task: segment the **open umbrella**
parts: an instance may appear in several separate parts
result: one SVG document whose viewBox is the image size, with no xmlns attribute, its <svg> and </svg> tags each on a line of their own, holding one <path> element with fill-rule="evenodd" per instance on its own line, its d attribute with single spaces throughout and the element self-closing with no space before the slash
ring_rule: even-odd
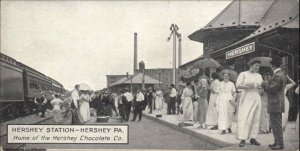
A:
<svg viewBox="0 0 300 151">
<path fill-rule="evenodd" d="M 270 67 L 271 69 L 272 65 L 271 63 L 272 59 L 273 58 L 267 57 L 256 57 L 252 59 L 248 62 L 248 64 L 253 61 L 258 60 L 261 62 L 260 66 L 265 67 Z"/>
<path fill-rule="evenodd" d="M 219 62 L 211 58 L 206 58 L 201 60 L 200 60 L 196 62 L 192 65 L 191 69 L 195 69 L 202 68 L 200 69 L 211 68 L 217 68 L 221 66 Z"/>
<path fill-rule="evenodd" d="M 235 71 L 231 69 L 224 69 L 222 70 L 218 73 L 221 78 L 223 79 L 223 74 L 225 73 L 229 73 L 230 75 L 230 80 L 236 82 L 238 75 L 239 74 Z"/>
<path fill-rule="evenodd" d="M 86 91 L 91 91 L 91 89 L 87 84 L 83 83 L 82 82 L 79 86 L 79 90 Z"/>
<path fill-rule="evenodd" d="M 182 82 L 192 81 L 199 78 L 202 74 L 203 72 L 199 69 L 188 69 L 190 70 L 186 70 L 185 73 L 184 71 L 180 79 Z"/>
</svg>

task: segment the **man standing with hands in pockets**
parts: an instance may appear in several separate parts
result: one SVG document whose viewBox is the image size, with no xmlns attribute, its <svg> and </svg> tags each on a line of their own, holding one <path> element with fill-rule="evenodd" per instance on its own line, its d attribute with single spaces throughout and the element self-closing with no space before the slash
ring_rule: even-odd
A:
<svg viewBox="0 0 300 151">
<path fill-rule="evenodd" d="M 268 112 L 270 116 L 271 123 L 271 127 L 273 131 L 274 139 L 275 137 L 275 143 L 268 146 L 273 150 L 280 150 L 284 148 L 283 138 L 282 123 L 282 115 L 285 111 L 284 94 L 284 90 L 286 86 L 286 77 L 283 72 L 282 72 L 280 67 L 281 65 L 281 58 L 273 58 L 271 62 L 272 66 L 272 69 L 274 73 L 272 77 L 269 81 L 265 81 L 262 83 L 262 87 L 264 88 L 267 93 L 268 99 Z"/>
</svg>

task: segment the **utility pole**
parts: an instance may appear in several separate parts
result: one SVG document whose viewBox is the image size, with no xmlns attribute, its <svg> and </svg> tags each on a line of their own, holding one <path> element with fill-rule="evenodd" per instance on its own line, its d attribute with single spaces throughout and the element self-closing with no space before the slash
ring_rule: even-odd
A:
<svg viewBox="0 0 300 151">
<path fill-rule="evenodd" d="M 181 34 L 178 34 L 178 41 L 179 39 L 178 46 L 178 67 L 181 66 L 182 62 L 182 50 L 181 43 L 182 41 Z"/>
<path fill-rule="evenodd" d="M 133 93 L 133 86 L 132 81 L 133 75 L 131 75 L 130 78 L 131 82 L 130 80 L 131 83 L 130 84 L 131 93 Z"/>
<path fill-rule="evenodd" d="M 159 73 L 159 89 L 160 87 L 160 83 L 161 77 L 161 73 L 159 71 L 158 75 Z"/>
<path fill-rule="evenodd" d="M 145 69 L 143 69 L 142 73 L 143 71 L 142 75 L 143 73 L 142 78 L 142 90 L 146 89 L 145 88 Z"/>
<path fill-rule="evenodd" d="M 172 81 L 175 86 L 176 84 L 176 41 L 179 36 L 179 33 L 177 32 L 179 29 L 177 25 L 175 24 L 171 24 L 170 31 L 171 29 L 171 33 L 167 40 L 168 42 L 171 38 L 172 35 L 173 37 L 173 68 Z"/>
</svg>

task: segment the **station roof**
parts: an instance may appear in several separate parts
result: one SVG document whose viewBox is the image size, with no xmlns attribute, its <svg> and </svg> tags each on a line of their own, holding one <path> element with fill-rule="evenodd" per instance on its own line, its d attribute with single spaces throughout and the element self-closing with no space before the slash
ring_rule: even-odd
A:
<svg viewBox="0 0 300 151">
<path fill-rule="evenodd" d="M 207 29 L 218 28 L 228 27 L 235 26 L 259 26 L 262 20 L 265 18 L 266 14 L 272 5 L 276 0 L 234 0 L 223 10 L 211 21 L 205 26 L 204 26 L 203 30 Z"/>
<path fill-rule="evenodd" d="M 299 3 L 295 0 L 277 0 L 273 5 L 273 6 L 262 22 L 260 28 L 244 39 L 248 39 L 255 36 L 260 35 L 269 31 L 279 28 L 299 29 Z"/>
<path fill-rule="evenodd" d="M 295 14 L 295 12 L 299 11 L 299 2 L 296 0 L 234 0 L 223 10 L 211 21 L 207 25 L 188 36 L 190 39 L 195 41 L 202 42 L 207 32 L 216 31 L 229 31 L 229 29 L 233 29 L 246 30 L 240 27 L 250 28 L 250 27 L 254 28 L 254 31 L 263 26 L 268 26 L 273 23 L 280 20 L 285 19 L 285 21 L 292 20 L 289 18 L 293 18 L 296 16 L 291 16 L 291 14 Z M 293 27 L 298 26 L 299 29 L 299 23 L 295 22 L 286 27 Z"/>
<path fill-rule="evenodd" d="M 131 77 L 125 77 L 110 85 L 111 86 L 109 87 L 118 85 L 123 84 L 142 84 L 143 82 L 143 75 L 142 73 L 138 73 L 136 74 Z M 144 83 L 147 84 L 158 84 L 161 83 L 157 80 L 150 77 L 146 75 L 144 75 Z"/>
<path fill-rule="evenodd" d="M 260 28 L 259 28 L 251 34 L 243 39 L 233 44 L 219 50 L 212 52 L 215 53 L 221 51 L 244 42 L 252 38 L 257 36 L 279 28 L 294 29 L 298 29 L 299 31 L 299 4 L 300 3 L 295 0 L 278 0 L 274 3 L 272 8 L 266 16 L 264 20 L 262 22 Z"/>
</svg>

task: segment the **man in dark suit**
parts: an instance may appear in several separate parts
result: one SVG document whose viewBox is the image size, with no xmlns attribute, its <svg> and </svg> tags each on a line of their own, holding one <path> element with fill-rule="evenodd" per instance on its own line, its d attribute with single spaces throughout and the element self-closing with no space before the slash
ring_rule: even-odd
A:
<svg viewBox="0 0 300 151">
<path fill-rule="evenodd" d="M 46 109 L 47 100 L 45 96 L 45 93 L 43 92 L 42 91 L 41 96 L 40 98 L 34 97 L 34 101 L 37 107 L 36 108 L 36 114 L 37 116 L 39 112 L 42 112 L 41 117 L 43 118 L 45 117 L 45 113 Z"/>
<path fill-rule="evenodd" d="M 268 112 L 270 116 L 271 123 L 271 127 L 273 131 L 273 134 L 275 139 L 275 143 L 268 146 L 273 150 L 280 150 L 284 148 L 283 138 L 282 121 L 282 113 L 286 111 L 284 111 L 285 106 L 284 101 L 284 91 L 286 84 L 286 77 L 284 73 L 282 72 L 280 68 L 281 64 L 281 58 L 273 58 L 271 63 L 272 65 L 272 69 L 274 73 L 272 77 L 269 81 L 263 82 L 262 87 L 263 85 L 263 87 L 267 93 L 268 99 Z"/>
<path fill-rule="evenodd" d="M 153 94 L 152 87 L 149 87 L 148 92 L 146 95 L 146 100 L 148 104 L 149 110 L 150 108 L 149 114 L 152 114 L 153 106 L 153 101 L 154 97 Z"/>
<path fill-rule="evenodd" d="M 112 116 L 111 100 L 111 98 L 107 91 L 105 91 L 103 97 L 101 98 L 102 106 L 103 104 L 104 115 L 107 116 Z"/>
</svg>

